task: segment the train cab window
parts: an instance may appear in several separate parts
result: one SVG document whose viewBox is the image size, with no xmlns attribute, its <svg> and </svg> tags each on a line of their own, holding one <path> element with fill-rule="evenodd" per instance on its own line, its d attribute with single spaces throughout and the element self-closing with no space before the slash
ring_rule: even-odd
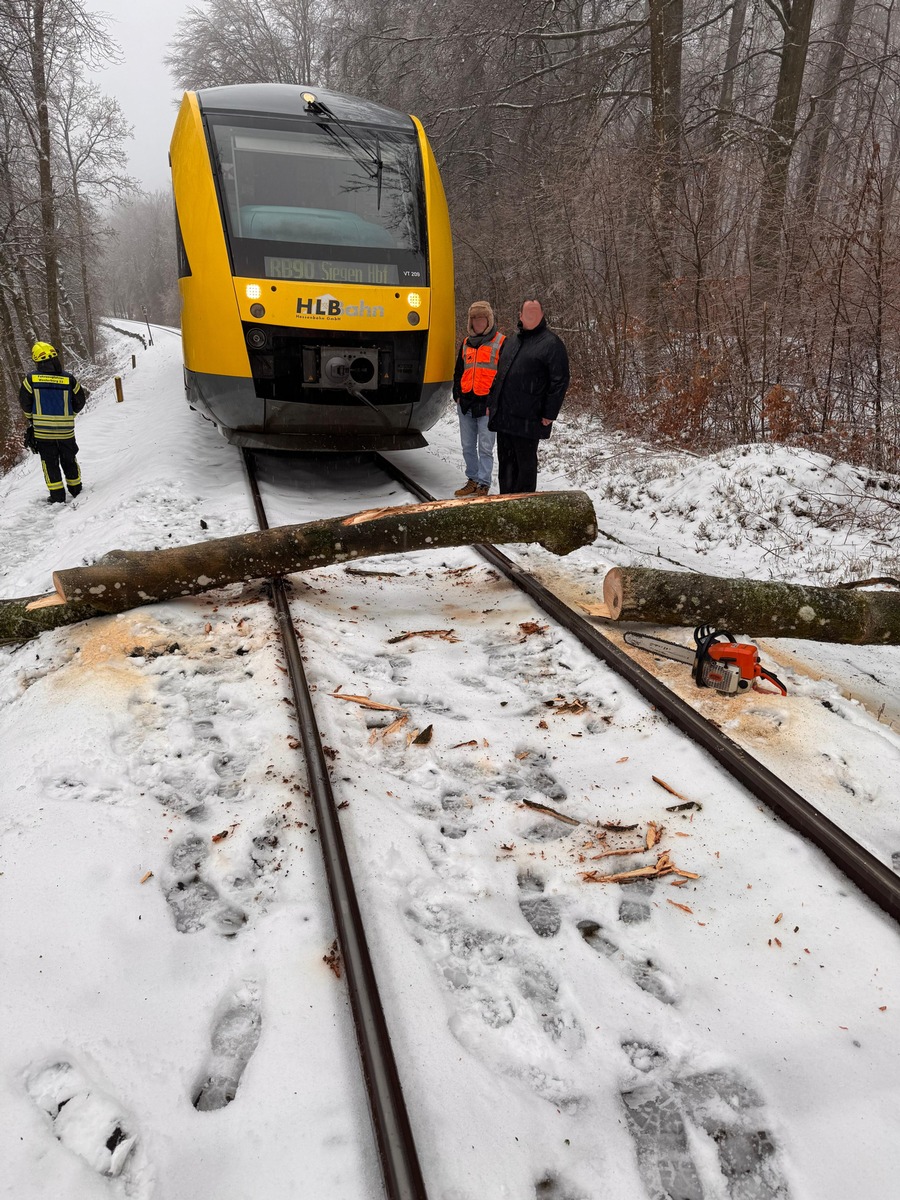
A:
<svg viewBox="0 0 900 1200">
<path fill-rule="evenodd" d="M 357 125 L 332 125 L 325 121 L 297 123 L 256 117 L 246 120 L 209 114 L 209 129 L 235 274 L 290 279 L 341 279 L 341 263 L 346 279 L 394 284 L 413 279 L 425 285 L 426 261 L 421 166 L 416 132 Z"/>
</svg>

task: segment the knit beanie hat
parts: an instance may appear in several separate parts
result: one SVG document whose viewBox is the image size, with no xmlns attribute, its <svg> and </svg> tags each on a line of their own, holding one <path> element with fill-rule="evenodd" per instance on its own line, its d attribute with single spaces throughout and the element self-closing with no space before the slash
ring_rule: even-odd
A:
<svg viewBox="0 0 900 1200">
<path fill-rule="evenodd" d="M 495 324 L 495 319 L 493 310 L 491 306 L 487 301 L 480 300 L 471 304 L 468 311 L 467 322 L 467 333 L 471 336 L 475 336 L 475 332 L 473 328 L 472 323 L 474 317 L 482 316 L 487 319 L 486 331 L 492 329 Z"/>
</svg>

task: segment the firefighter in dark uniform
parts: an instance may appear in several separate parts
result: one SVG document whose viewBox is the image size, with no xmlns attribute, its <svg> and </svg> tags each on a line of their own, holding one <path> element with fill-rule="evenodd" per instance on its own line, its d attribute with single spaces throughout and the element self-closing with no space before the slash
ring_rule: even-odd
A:
<svg viewBox="0 0 900 1200">
<path fill-rule="evenodd" d="M 49 490 L 48 503 L 66 503 L 66 486 L 71 496 L 76 497 L 82 490 L 82 480 L 76 455 L 78 451 L 74 428 L 75 417 L 84 407 L 88 395 L 74 377 L 64 372 L 54 347 L 48 343 L 38 341 L 31 351 L 37 369 L 23 380 L 19 393 L 19 401 L 28 421 L 24 444 L 31 450 L 40 455 L 45 481 Z"/>
</svg>

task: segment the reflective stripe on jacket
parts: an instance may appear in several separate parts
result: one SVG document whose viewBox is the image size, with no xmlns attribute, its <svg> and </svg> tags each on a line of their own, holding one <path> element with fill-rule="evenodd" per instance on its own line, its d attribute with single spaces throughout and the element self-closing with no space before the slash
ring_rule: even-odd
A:
<svg viewBox="0 0 900 1200">
<path fill-rule="evenodd" d="M 477 396 L 485 396 L 489 393 L 497 371 L 501 348 L 506 336 L 497 332 L 491 340 L 476 347 L 470 346 L 468 336 L 462 343 L 463 372 L 460 382 L 461 393 L 473 393 Z"/>
<path fill-rule="evenodd" d="M 20 402 L 30 397 L 30 413 L 26 408 L 37 440 L 66 440 L 74 437 L 74 426 L 75 416 L 85 405 L 79 382 L 74 377 L 66 375 L 46 375 L 34 373 L 24 379 L 20 391 Z"/>
</svg>

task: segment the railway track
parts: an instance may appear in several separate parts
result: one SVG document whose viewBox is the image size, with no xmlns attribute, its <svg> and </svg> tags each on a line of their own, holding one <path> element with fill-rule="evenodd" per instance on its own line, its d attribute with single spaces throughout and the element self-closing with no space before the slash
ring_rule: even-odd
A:
<svg viewBox="0 0 900 1200">
<path fill-rule="evenodd" d="M 317 722 L 283 580 L 272 579 L 273 600 L 297 715 L 310 795 L 315 809 L 342 963 L 344 968 L 387 1200 L 426 1200 L 427 1195 L 358 902 Z M 259 529 L 270 527 L 254 470 L 252 454 L 242 451 Z"/>
<path fill-rule="evenodd" d="M 273 580 L 273 595 L 299 723 L 311 794 L 315 808 L 337 930 L 386 1192 L 390 1200 L 414 1200 L 427 1194 L 360 911 L 313 704 L 283 580 Z M 542 583 L 494 546 L 480 545 L 474 548 L 482 558 L 641 694 L 660 713 L 707 752 L 749 792 L 821 850 L 866 895 L 894 919 L 900 919 L 900 881 L 897 876 L 811 804 L 634 661 Z M 377 466 L 421 501 L 436 499 L 390 460 L 377 455 Z M 262 529 L 269 524 L 254 471 L 254 455 L 243 453 L 258 523 Z"/>
<path fill-rule="evenodd" d="M 896 920 L 900 921 L 900 878 L 814 806 L 637 663 L 537 579 L 492 545 L 475 546 L 480 555 L 632 686 L 691 739 L 708 751 L 727 772 L 789 825 L 817 846 L 862 892 Z M 378 455 L 378 461 L 385 471 L 423 502 L 437 499 L 387 458 Z"/>
</svg>

